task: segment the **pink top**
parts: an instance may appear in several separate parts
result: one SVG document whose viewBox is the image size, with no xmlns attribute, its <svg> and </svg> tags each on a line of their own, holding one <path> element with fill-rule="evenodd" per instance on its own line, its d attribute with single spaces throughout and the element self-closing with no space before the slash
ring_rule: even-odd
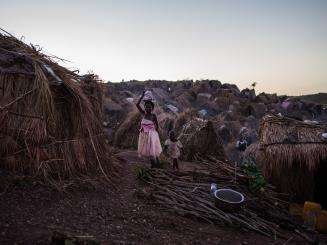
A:
<svg viewBox="0 0 327 245">
<path fill-rule="evenodd" d="M 140 131 L 143 132 L 147 133 L 148 132 L 155 130 L 155 126 L 153 121 L 143 118 L 141 122 L 141 127 Z"/>
</svg>

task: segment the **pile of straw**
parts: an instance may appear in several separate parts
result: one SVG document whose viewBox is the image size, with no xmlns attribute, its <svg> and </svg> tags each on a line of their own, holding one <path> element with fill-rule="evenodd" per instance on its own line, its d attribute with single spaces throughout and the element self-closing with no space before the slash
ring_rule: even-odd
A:
<svg viewBox="0 0 327 245">
<path fill-rule="evenodd" d="M 114 145 L 120 148 L 132 148 L 137 149 L 138 139 L 140 127 L 140 123 L 142 119 L 142 115 L 139 111 L 135 110 L 134 110 L 128 114 L 126 119 L 123 122 L 118 128 L 115 134 Z"/>
<path fill-rule="evenodd" d="M 0 167 L 15 172 L 31 175 L 42 176 L 48 179 L 52 178 L 57 179 L 100 172 L 108 178 L 107 173 L 111 171 L 109 162 L 110 158 L 101 125 L 101 94 L 96 82 L 94 76 L 81 77 L 74 72 L 63 67 L 54 61 L 55 57 L 48 56 L 40 52 L 41 50 L 32 45 L 28 45 L 3 30 L 0 34 L 0 135 L 1 142 L 0 147 Z"/>
<path fill-rule="evenodd" d="M 207 158 L 213 156 L 220 160 L 225 160 L 226 157 L 225 152 L 223 147 L 223 143 L 221 139 L 217 134 L 214 129 L 212 121 L 206 121 L 199 119 L 194 119 L 185 124 L 183 129 L 179 137 L 179 138 L 183 145 L 186 159 L 189 161 L 195 160 L 196 158 L 201 157 Z"/>
</svg>

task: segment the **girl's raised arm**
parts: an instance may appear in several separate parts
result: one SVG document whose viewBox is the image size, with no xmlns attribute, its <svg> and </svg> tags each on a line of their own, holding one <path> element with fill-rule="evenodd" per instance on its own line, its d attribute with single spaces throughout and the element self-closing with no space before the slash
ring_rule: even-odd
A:
<svg viewBox="0 0 327 245">
<path fill-rule="evenodd" d="M 139 99 L 136 105 L 136 106 L 140 112 L 140 113 L 145 114 L 145 113 L 141 106 L 140 105 L 141 102 L 144 96 L 145 92 L 144 90 L 142 94 L 142 95 Z"/>
</svg>

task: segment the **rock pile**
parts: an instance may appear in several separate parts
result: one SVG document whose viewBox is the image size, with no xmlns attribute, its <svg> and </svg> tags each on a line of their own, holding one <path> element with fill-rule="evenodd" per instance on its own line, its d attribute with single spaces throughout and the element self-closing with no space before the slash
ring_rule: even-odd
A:
<svg viewBox="0 0 327 245">
<path fill-rule="evenodd" d="M 106 95 L 105 108 L 107 127 L 113 132 L 118 132 L 118 126 L 130 119 L 126 116 L 135 108 L 133 104 L 139 97 L 143 90 L 151 90 L 156 100 L 157 116 L 161 119 L 162 137 L 166 138 L 169 130 L 174 128 L 177 133 L 181 133 L 184 126 L 198 117 L 205 121 L 210 120 L 215 131 L 224 146 L 226 155 L 231 159 L 238 161 L 242 161 L 242 154 L 235 149 L 236 142 L 241 137 L 240 130 L 242 127 L 246 127 L 248 133 L 247 140 L 252 143 L 256 143 L 258 136 L 258 130 L 260 119 L 268 113 L 274 113 L 297 118 L 303 120 L 315 120 L 319 121 L 327 119 L 327 112 L 322 105 L 316 103 L 305 101 L 295 97 L 291 98 L 274 94 L 262 93 L 256 95 L 254 89 L 243 89 L 241 92 L 235 84 L 223 84 L 219 81 L 215 80 L 201 80 L 197 81 L 187 80 L 174 82 L 161 80 L 150 80 L 142 82 L 134 80 L 132 81 L 117 83 L 108 83 L 104 85 L 104 91 Z"/>
</svg>

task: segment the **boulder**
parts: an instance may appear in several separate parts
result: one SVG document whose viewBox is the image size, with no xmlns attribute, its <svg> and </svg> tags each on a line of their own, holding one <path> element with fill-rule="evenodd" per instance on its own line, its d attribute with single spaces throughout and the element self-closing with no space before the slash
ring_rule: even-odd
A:
<svg viewBox="0 0 327 245">
<path fill-rule="evenodd" d="M 241 92 L 242 97 L 248 99 L 252 101 L 253 99 L 254 101 L 256 97 L 255 90 L 253 89 L 246 88 L 247 89 L 243 89 Z"/>
<path fill-rule="evenodd" d="M 180 110 L 176 107 L 170 104 L 166 104 L 165 107 L 171 112 L 175 114 L 177 114 L 179 111 Z"/>
<path fill-rule="evenodd" d="M 130 97 L 126 98 L 126 101 L 129 103 L 133 104 L 134 102 L 134 98 L 133 97 Z"/>
<path fill-rule="evenodd" d="M 159 103 L 164 103 L 170 100 L 169 97 L 169 95 L 167 91 L 161 88 L 152 88 L 152 92 L 154 96 L 154 97 L 158 102 Z"/>
<path fill-rule="evenodd" d="M 267 104 L 276 103 L 278 103 L 279 100 L 277 94 L 267 94 L 263 92 L 264 93 L 261 93 L 257 96 L 255 100 L 256 100 L 256 102 Z"/>
<path fill-rule="evenodd" d="M 238 96 L 239 94 L 240 96 L 240 91 L 238 87 L 234 84 L 230 84 L 226 83 L 224 84 L 222 84 L 221 88 L 224 89 L 231 91 L 233 94 Z"/>
<path fill-rule="evenodd" d="M 119 104 L 108 98 L 107 97 L 104 101 L 104 109 L 106 113 L 110 113 L 119 111 L 123 110 L 122 106 Z"/>
<path fill-rule="evenodd" d="M 199 116 L 203 118 L 203 117 L 207 116 L 208 112 L 206 109 L 203 109 L 198 111 Z"/>
<path fill-rule="evenodd" d="M 248 102 L 243 104 L 239 107 L 239 110 L 238 110 L 241 115 L 245 117 L 252 116 L 256 117 L 257 118 L 261 118 L 267 112 L 267 108 L 265 104 L 263 103 L 252 103 Z"/>
<path fill-rule="evenodd" d="M 202 98 L 206 100 L 210 99 L 212 96 L 210 93 L 198 93 L 197 95 L 197 99 Z"/>
<path fill-rule="evenodd" d="M 228 110 L 229 106 L 232 102 L 232 100 L 230 98 L 226 97 L 216 97 L 214 101 L 218 110 L 220 111 L 224 111 Z"/>
<path fill-rule="evenodd" d="M 251 104 L 252 108 L 252 113 L 249 115 L 252 115 L 257 118 L 259 118 L 263 117 L 266 113 L 267 112 L 267 108 L 265 104 L 263 103 L 253 103 Z"/>
</svg>

